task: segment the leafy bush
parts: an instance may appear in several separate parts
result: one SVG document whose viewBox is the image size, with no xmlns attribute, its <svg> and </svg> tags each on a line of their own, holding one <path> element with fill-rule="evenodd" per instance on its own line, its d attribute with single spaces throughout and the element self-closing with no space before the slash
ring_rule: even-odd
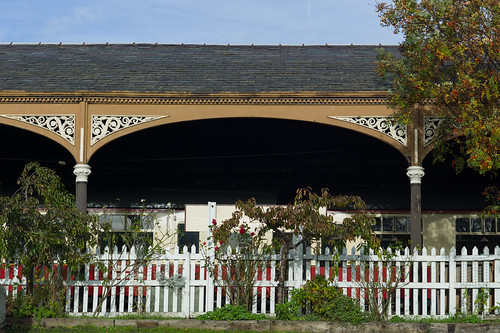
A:
<svg viewBox="0 0 500 333">
<path fill-rule="evenodd" d="M 262 314 L 254 314 L 247 311 L 244 306 L 238 305 L 239 306 L 231 305 L 228 305 L 206 313 L 197 317 L 196 319 L 205 320 L 225 320 L 229 321 L 236 320 L 260 320 L 267 319 L 266 315 Z"/>
<path fill-rule="evenodd" d="M 302 316 L 302 310 L 301 303 L 298 299 L 297 294 L 302 292 L 302 289 L 292 289 L 292 295 L 290 301 L 282 303 L 276 304 L 275 309 L 276 319 L 281 320 L 305 320 Z"/>
<path fill-rule="evenodd" d="M 47 318 L 60 317 L 64 316 L 64 306 L 55 299 L 48 299 L 46 290 L 42 290 L 36 294 L 35 297 L 28 295 L 23 292 L 19 292 L 15 297 L 10 294 L 7 299 L 6 306 L 6 315 L 10 317 L 19 318 L 27 318 L 31 317 L 42 318 Z"/>
<path fill-rule="evenodd" d="M 369 321 L 372 319 L 370 315 L 362 311 L 357 302 L 344 294 L 340 288 L 330 285 L 329 281 L 322 276 L 318 275 L 306 283 L 301 289 L 292 291 L 292 296 L 290 302 L 277 306 L 276 311 L 277 318 L 281 320 L 296 320 L 305 319 L 309 320 L 313 319 L 340 322 L 349 322 L 355 324 Z"/>
</svg>

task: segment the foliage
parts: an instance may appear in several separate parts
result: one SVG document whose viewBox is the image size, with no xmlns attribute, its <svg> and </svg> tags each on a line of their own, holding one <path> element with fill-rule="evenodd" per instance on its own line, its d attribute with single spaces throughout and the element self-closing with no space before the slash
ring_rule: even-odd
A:
<svg viewBox="0 0 500 333">
<path fill-rule="evenodd" d="M 319 196 L 309 188 L 298 189 L 294 202 L 285 206 L 271 206 L 265 209 L 257 204 L 256 200 L 252 198 L 245 202 L 239 200 L 236 204 L 236 209 L 231 218 L 223 222 L 214 232 L 214 239 L 228 239 L 235 229 L 241 222 L 244 217 L 253 222 L 258 222 L 258 226 L 255 231 L 255 237 L 259 240 L 264 239 L 267 232 L 272 232 L 275 238 L 273 241 L 272 248 L 281 252 L 280 271 L 277 277 L 279 284 L 278 295 L 278 303 L 284 302 L 284 282 L 286 278 L 288 256 L 289 252 L 303 244 L 322 243 L 338 249 L 345 247 L 346 242 L 360 238 L 370 247 L 377 247 L 378 241 L 375 235 L 371 229 L 372 219 L 365 214 L 365 203 L 357 196 L 332 195 L 324 188 Z M 353 214 L 349 217 L 344 219 L 343 223 L 335 224 L 333 215 L 326 215 L 324 208 L 353 209 Z"/>
<path fill-rule="evenodd" d="M 309 281 L 299 290 L 293 293 L 290 302 L 284 304 L 277 313 L 277 318 L 283 320 L 295 319 L 298 315 L 304 316 L 308 319 L 316 318 L 322 320 L 338 322 L 348 322 L 354 324 L 370 321 L 371 319 L 370 315 L 362 311 L 358 303 L 349 297 L 343 294 L 342 289 L 335 287 L 324 277 L 320 275 L 316 275 L 313 279 Z M 301 311 L 297 312 L 298 308 Z"/>
<path fill-rule="evenodd" d="M 7 297 L 6 308 L 6 316 L 16 318 L 25 318 L 34 317 L 39 319 L 43 318 L 64 317 L 64 302 L 59 301 L 64 299 L 64 291 L 57 297 L 50 297 L 53 295 L 45 295 L 52 290 L 44 287 L 42 292 L 38 292 L 31 296 L 21 291 L 15 296 L 11 294 Z"/>
<path fill-rule="evenodd" d="M 12 293 L 9 294 L 6 301 L 6 315 L 15 318 L 25 318 L 34 317 L 39 319 L 44 318 L 65 317 L 65 296 L 66 290 L 60 287 L 61 283 L 59 279 L 54 276 L 50 276 L 46 274 L 36 281 L 35 288 L 35 292 L 31 295 L 26 293 L 26 290 L 18 290 L 16 294 Z M 13 288 L 20 288 L 19 284 L 15 284 Z M 51 272 L 55 275 L 60 272 Z"/>
<path fill-rule="evenodd" d="M 389 95 L 389 106 L 397 110 L 396 118 L 405 122 L 410 121 L 413 113 L 418 111 L 420 106 L 426 105 L 445 120 L 440 126 L 441 134 L 437 152 L 449 152 L 448 138 L 455 137 L 460 154 L 455 157 L 454 164 L 458 171 L 466 165 L 482 173 L 498 170 L 500 163 L 500 3 L 496 0 L 395 0 L 390 4 L 383 2 L 376 4 L 383 25 L 393 27 L 395 33 L 402 33 L 405 38 L 399 48 L 399 56 L 382 51 L 378 68 L 379 74 L 383 76 L 389 75 L 394 81 L 394 86 Z M 438 158 L 442 159 L 443 155 L 439 153 Z"/>
<path fill-rule="evenodd" d="M 267 319 L 266 315 L 262 314 L 254 314 L 248 311 L 244 306 L 238 305 L 231 305 L 229 304 L 217 309 L 206 313 L 197 317 L 196 319 L 203 320 L 224 320 L 228 321 L 237 320 L 262 320 Z"/>
<path fill-rule="evenodd" d="M 13 303 L 23 305 L 24 313 L 34 301 L 38 307 L 52 308 L 64 305 L 63 280 L 63 263 L 69 271 L 78 269 L 82 264 L 91 260 L 86 248 L 95 245 L 95 235 L 98 228 L 97 222 L 87 215 L 82 213 L 76 208 L 74 197 L 66 191 L 59 178 L 53 170 L 41 166 L 33 162 L 26 165 L 18 181 L 19 189 L 10 197 L 0 197 L 0 261 L 22 267 L 22 272 L 26 279 L 26 297 Z"/>
<path fill-rule="evenodd" d="M 478 316 L 474 314 L 466 314 L 459 312 L 457 312 L 452 316 L 442 321 L 444 322 L 463 323 L 481 323 L 482 319 Z M 422 321 L 426 319 L 424 318 L 423 317 Z"/>
<path fill-rule="evenodd" d="M 186 279 L 181 275 L 183 274 L 174 274 L 174 275 L 167 278 L 165 277 L 159 279 L 164 285 L 170 288 L 179 289 L 183 288 L 184 287 L 186 283 Z"/>
<path fill-rule="evenodd" d="M 254 295 L 253 288 L 258 276 L 265 268 L 265 253 L 262 247 L 263 240 L 261 235 L 257 236 L 251 229 L 248 223 L 237 218 L 229 222 L 224 220 L 219 227 L 214 219 L 209 227 L 211 235 L 202 245 L 202 252 L 206 258 L 206 268 L 213 279 L 220 287 L 224 287 L 224 291 L 228 294 L 230 304 L 242 306 L 249 311 L 252 309 Z"/>
<path fill-rule="evenodd" d="M 483 211 L 484 215 L 487 216 L 489 215 L 498 217 L 500 213 L 500 187 L 496 186 L 489 186 L 484 189 L 483 194 L 488 205 Z"/>
<path fill-rule="evenodd" d="M 289 301 L 283 303 L 279 303 L 275 305 L 275 310 L 276 318 L 280 320 L 284 320 L 288 321 L 293 320 L 305 320 L 305 318 L 301 316 L 302 314 L 301 305 L 298 299 L 303 299 L 302 295 L 298 295 L 301 291 L 301 289 L 292 289 L 290 293 L 291 293 L 291 297 Z"/>
<path fill-rule="evenodd" d="M 484 317 L 485 313 L 489 310 L 487 307 L 490 295 L 490 290 L 486 288 L 480 288 L 478 291 L 476 298 L 474 301 L 474 309 L 477 314 L 481 314 L 482 319 L 484 319 Z"/>
</svg>

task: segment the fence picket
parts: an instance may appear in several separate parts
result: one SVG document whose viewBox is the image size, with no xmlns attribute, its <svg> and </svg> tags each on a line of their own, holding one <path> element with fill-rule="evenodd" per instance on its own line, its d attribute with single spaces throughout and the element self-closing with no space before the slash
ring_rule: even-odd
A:
<svg viewBox="0 0 500 333">
<path fill-rule="evenodd" d="M 500 281 L 500 247 L 497 245 L 494 250 L 494 260 L 495 258 L 494 265 L 494 270 L 493 279 L 494 283 L 499 283 Z M 494 303 L 495 305 L 500 304 L 500 288 L 497 287 L 494 291 Z M 495 312 L 496 314 L 500 313 L 500 309 L 496 309 Z"/>
<path fill-rule="evenodd" d="M 276 290 L 276 288 L 271 288 L 270 295 L 270 313 L 275 313 Z M 271 276 L 270 281 L 274 282 L 276 279 L 276 260 L 271 260 L 271 267 L 270 272 Z"/>
<path fill-rule="evenodd" d="M 339 259 L 342 260 L 342 282 L 343 282 L 347 283 L 348 279 L 348 275 L 347 271 L 348 267 L 347 254 L 347 249 L 344 248 L 341 253 L 341 255 Z M 343 291 L 344 295 L 348 295 L 348 288 L 343 288 Z"/>
<path fill-rule="evenodd" d="M 70 303 L 71 297 L 72 288 L 70 285 L 71 273 L 69 268 L 67 268 L 67 275 L 66 279 L 67 281 L 66 296 L 66 305 L 65 310 L 67 313 L 71 313 L 71 301 Z M 15 297 L 17 292 L 17 288 L 14 288 L 13 291 L 13 296 Z M 13 272 L 17 272 L 19 268 L 15 268 Z"/>
<path fill-rule="evenodd" d="M 428 290 L 427 288 L 423 288 L 422 290 L 421 288 L 421 300 L 422 298 L 421 307 L 421 315 L 423 316 L 427 316 L 428 314 L 427 310 L 428 310 L 427 306 L 429 294 L 428 295 Z M 424 287 L 428 285 L 428 277 L 427 262 L 422 260 L 421 265 L 421 281 Z M 427 249 L 424 247 L 422 250 L 422 257 L 427 257 Z"/>
<path fill-rule="evenodd" d="M 469 291 L 465 288 L 462 288 L 460 297 L 461 301 L 461 309 L 462 313 L 467 313 L 467 300 Z M 461 282 L 464 287 L 468 281 L 469 283 L 467 276 L 467 261 L 462 261 L 461 264 Z M 463 256 L 467 256 L 467 250 L 464 246 L 461 251 L 461 255 Z"/>
<path fill-rule="evenodd" d="M 87 313 L 88 311 L 88 302 L 89 288 L 88 284 L 90 272 L 90 268 L 89 270 L 90 265 L 85 265 L 84 270 L 84 284 L 85 284 L 83 288 L 83 306 L 82 311 L 83 313 Z M 58 270 L 60 266 L 61 265 L 58 265 Z"/>
<path fill-rule="evenodd" d="M 410 289 L 406 287 L 404 289 L 404 315 L 409 317 L 410 313 Z M 403 267 L 403 268 L 405 272 L 405 281 L 407 285 L 410 284 L 411 279 L 410 278 L 410 265 L 407 265 Z M 405 253 L 405 257 L 408 257 L 410 254 L 410 249 L 406 246 L 404 253 Z"/>
<path fill-rule="evenodd" d="M 401 295 L 402 291 L 396 289 L 395 294 L 395 315 L 400 316 L 401 316 Z M 400 274 L 404 274 L 404 272 L 401 272 L 401 262 L 400 260 L 396 260 L 395 265 L 394 280 L 395 280 L 402 275 Z M 401 257 L 401 253 L 399 249 L 395 254 L 397 258 Z M 402 281 L 403 283 L 404 285 L 404 281 Z M 403 294 L 404 296 L 404 292 L 403 290 Z"/>
<path fill-rule="evenodd" d="M 191 284 L 197 280 L 196 271 L 196 260 L 191 260 L 191 254 L 196 254 L 196 248 L 194 244 L 193 244 L 190 251 L 189 262 L 189 271 L 186 271 L 185 277 L 186 279 L 186 288 L 183 290 L 187 293 L 189 297 L 189 302 L 188 315 L 187 319 L 191 317 L 191 313 L 195 312 L 195 295 L 199 292 L 199 287 Z M 201 269 L 200 267 L 199 278 L 201 281 Z M 198 302 L 198 307 L 202 306 Z"/>
<path fill-rule="evenodd" d="M 483 260 L 483 281 L 485 284 L 489 284 L 490 280 L 490 262 L 489 260 L 485 260 L 484 262 Z M 489 296 L 492 295 L 492 290 L 488 289 L 487 288 L 488 296 L 487 302 L 486 306 L 486 309 L 490 309 L 491 307 L 495 305 L 496 304 L 492 303 L 492 298 Z M 483 249 L 483 253 L 485 257 L 489 256 L 489 248 L 485 246 Z"/>
<path fill-rule="evenodd" d="M 449 272 L 448 277 L 449 285 L 448 290 L 449 288 L 449 315 L 455 315 L 457 307 L 456 284 L 457 280 L 456 261 L 456 250 L 453 246 L 450 251 L 449 258 Z"/>
<path fill-rule="evenodd" d="M 419 295 L 418 295 L 420 290 L 417 288 L 413 288 L 413 309 L 412 314 L 415 315 L 419 315 L 419 305 L 418 298 L 419 300 Z M 413 283 L 416 284 L 420 282 L 419 279 L 418 275 L 419 267 L 419 261 L 415 261 L 413 264 Z M 417 250 L 418 249 L 414 249 L 414 254 Z"/>
<path fill-rule="evenodd" d="M 445 288 L 444 290 L 443 286 L 439 291 L 439 315 L 443 316 L 446 314 L 445 311 Z M 442 287 L 446 281 L 445 278 L 445 273 L 446 268 L 444 259 L 440 263 L 440 275 L 439 282 Z M 440 251 L 440 257 L 444 257 L 445 255 L 445 249 L 442 247 Z"/>
<path fill-rule="evenodd" d="M 472 282 L 476 283 L 479 281 L 478 276 L 479 274 L 478 263 L 477 259 L 472 262 Z M 473 304 L 472 305 L 473 309 L 477 307 L 477 304 L 474 304 L 477 299 L 478 291 L 475 287 L 472 291 L 472 300 Z M 475 245 L 472 251 L 472 256 L 478 256 L 478 249 Z"/>
<path fill-rule="evenodd" d="M 95 313 L 98 305 L 98 291 L 99 287 L 97 285 L 93 285 L 92 288 L 93 293 L 92 300 L 92 313 Z M 99 269 L 97 261 L 95 261 L 94 263 L 93 261 L 94 267 L 94 273 L 92 282 L 99 280 Z M 99 253 L 99 249 L 98 247 L 97 253 Z"/>
<path fill-rule="evenodd" d="M 182 251 L 185 256 L 182 267 L 182 277 L 185 283 L 185 286 L 189 286 L 191 284 L 190 280 L 191 276 L 190 269 L 191 271 L 191 252 L 189 251 L 187 246 L 184 246 Z M 191 288 L 186 287 L 181 290 L 182 295 L 181 296 L 182 303 L 181 304 L 181 313 L 183 313 L 184 317 L 189 318 L 190 316 L 190 301 L 191 301 L 189 293 Z M 191 251 L 195 250 L 194 245 L 191 247 Z"/>
<path fill-rule="evenodd" d="M 369 267 L 367 272 L 366 263 L 364 260 L 364 258 L 360 258 L 359 272 L 359 281 L 365 281 L 369 282 L 372 278 L 372 274 L 373 270 L 372 265 L 374 264 L 371 262 L 368 263 Z M 359 293 L 360 305 L 362 309 L 365 309 L 365 303 L 366 299 L 365 290 L 364 286 L 359 288 Z M 354 281 L 358 282 L 357 277 L 356 277 Z M 356 272 L 356 267 L 354 269 Z"/>
</svg>

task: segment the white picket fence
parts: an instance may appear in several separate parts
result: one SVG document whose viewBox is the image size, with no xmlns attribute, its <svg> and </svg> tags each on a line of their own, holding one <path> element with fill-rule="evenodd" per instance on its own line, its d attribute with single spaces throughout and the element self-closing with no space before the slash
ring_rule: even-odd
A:
<svg viewBox="0 0 500 333">
<path fill-rule="evenodd" d="M 434 249 L 428 252 L 424 249 L 421 254 L 411 254 L 408 249 L 392 258 L 390 268 L 375 255 L 361 255 L 354 250 L 349 254 L 345 251 L 335 260 L 328 250 L 323 254 L 313 254 L 311 249 L 292 251 L 288 259 L 288 274 L 285 285 L 286 290 L 300 287 L 317 273 L 332 279 L 332 283 L 343 289 L 344 294 L 358 299 L 361 307 L 367 310 L 366 290 L 358 280 L 372 281 L 376 279 L 381 283 L 387 280 L 387 274 L 403 274 L 406 278 L 395 293 L 389 295 L 379 292 L 379 301 L 390 302 L 389 315 L 445 317 L 459 311 L 466 313 L 478 312 L 478 296 L 485 295 L 486 310 L 500 303 L 500 249 L 497 245 L 492 255 L 486 247 L 480 255 L 475 247 L 470 255 L 464 247 L 459 256 L 453 248 L 448 254 L 442 249 L 439 253 Z M 144 265 L 132 269 L 136 256 L 133 248 L 130 252 L 123 251 L 96 255 L 96 261 L 108 267 L 108 281 L 114 281 L 107 297 L 103 273 L 97 267 L 95 263 L 86 266 L 83 272 L 73 275 L 66 273 L 67 312 L 71 315 L 90 315 L 97 311 L 101 317 L 141 311 L 147 313 L 190 318 L 222 306 L 227 302 L 223 288 L 209 276 L 204 267 L 204 257 L 193 248 L 175 249 L 155 258 Z M 253 290 L 253 313 L 274 314 L 276 301 L 277 283 L 276 278 L 279 265 L 279 255 L 271 255 L 265 270 L 261 273 Z M 19 269 L 4 264 L 0 269 L 0 284 L 5 286 L 8 293 L 16 293 L 26 284 Z"/>
</svg>

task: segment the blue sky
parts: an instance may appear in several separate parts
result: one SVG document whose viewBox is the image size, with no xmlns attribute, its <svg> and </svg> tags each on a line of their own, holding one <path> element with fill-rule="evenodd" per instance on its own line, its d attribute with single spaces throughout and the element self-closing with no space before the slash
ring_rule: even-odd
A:
<svg viewBox="0 0 500 333">
<path fill-rule="evenodd" d="M 88 0 L 84 1 L 72 0 L 0 0 L 0 9 L 3 15 L 0 21 L 0 43 L 83 43 L 127 43 L 204 44 L 281 44 L 288 45 L 307 44 L 396 44 L 402 40 L 401 35 L 394 35 L 390 29 L 381 26 L 375 8 L 376 0 L 172 0 Z"/>
</svg>

